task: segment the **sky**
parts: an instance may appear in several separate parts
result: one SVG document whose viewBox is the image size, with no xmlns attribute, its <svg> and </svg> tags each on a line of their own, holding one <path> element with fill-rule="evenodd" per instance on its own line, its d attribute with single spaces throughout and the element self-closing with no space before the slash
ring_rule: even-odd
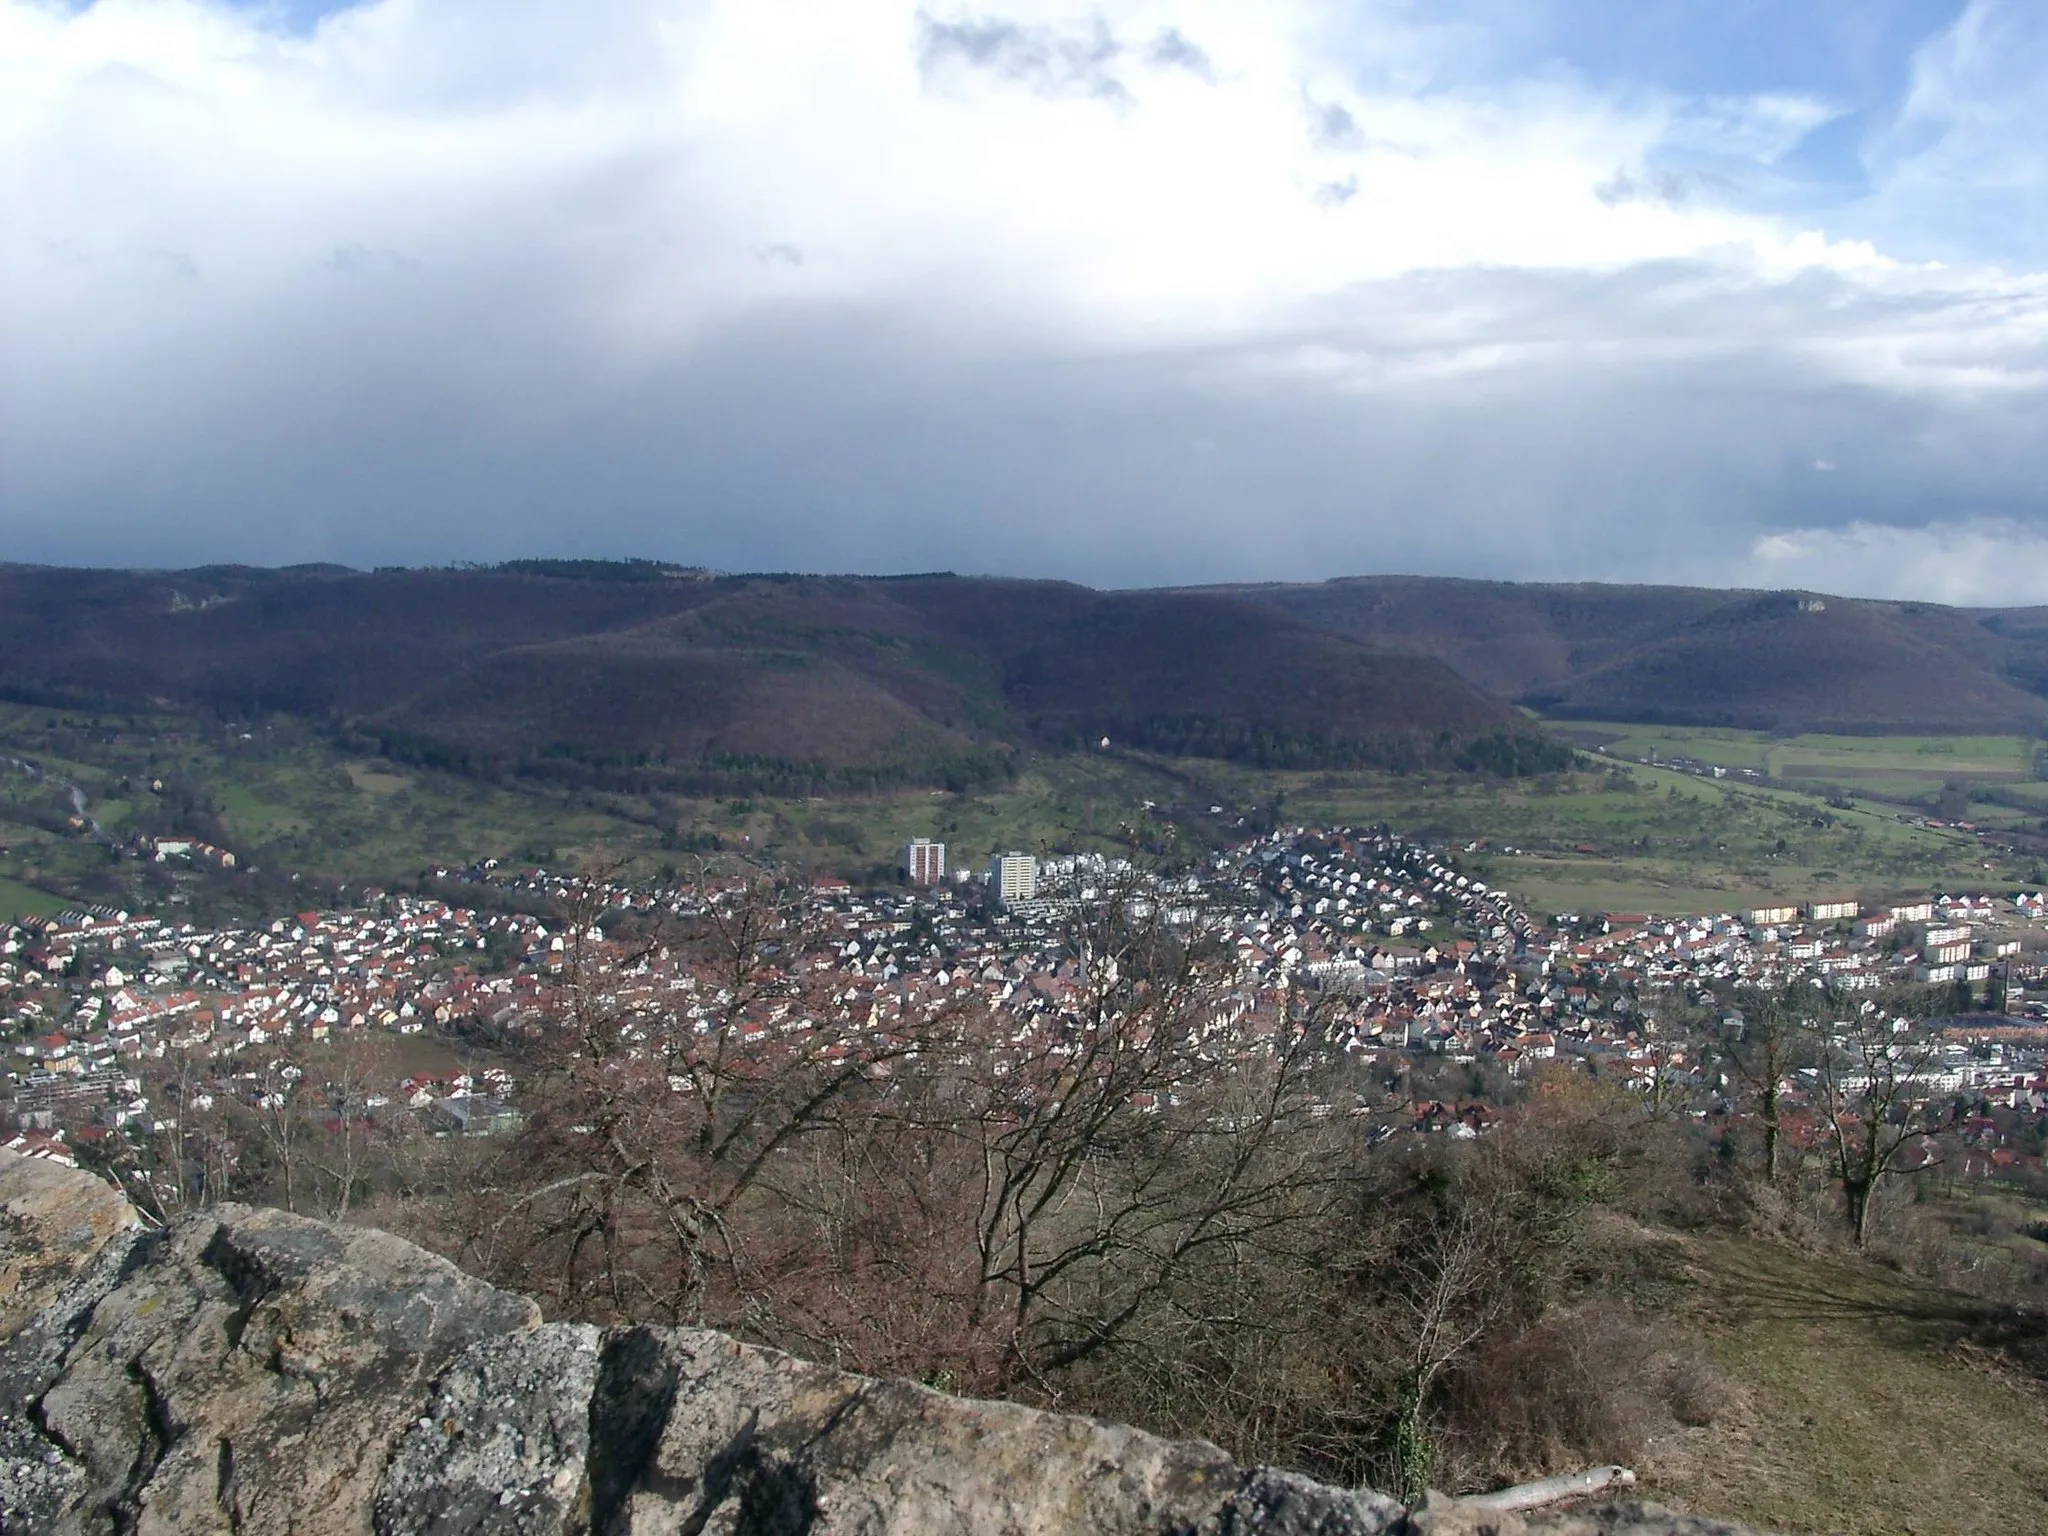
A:
<svg viewBox="0 0 2048 1536">
<path fill-rule="evenodd" d="M 76 564 L 421 564 L 537 555 L 644 556 L 731 570 L 963 571 L 1125 586 L 1394 572 L 1781 587 L 1982 604 L 2048 601 L 2048 10 L 2041 0 L 827 0 L 0 0 L 0 559 Z"/>
</svg>

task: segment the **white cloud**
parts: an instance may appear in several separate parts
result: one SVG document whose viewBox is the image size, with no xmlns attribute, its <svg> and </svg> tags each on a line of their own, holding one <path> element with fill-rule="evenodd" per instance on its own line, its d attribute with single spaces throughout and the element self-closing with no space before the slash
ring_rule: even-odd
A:
<svg viewBox="0 0 2048 1536">
<path fill-rule="evenodd" d="M 1770 93 L 1744 97 L 1712 97 L 1684 107 L 1675 114 L 1665 138 L 1670 145 L 1765 165 L 1774 165 L 1816 129 L 1842 115 L 1841 108 L 1804 96 Z"/>
<path fill-rule="evenodd" d="M 253 16 L 192 0 L 106 0 L 75 16 L 48 4 L 6 0 L 7 172 L 37 219 L 8 251 L 16 281 L 47 283 L 59 261 L 94 263 L 102 275 L 81 298 L 95 306 L 121 281 L 106 270 L 146 248 L 182 251 L 206 279 L 260 290 L 338 248 L 395 248 L 439 261 L 518 260 L 511 247 L 543 239 L 609 279 L 636 326 L 814 293 L 931 296 L 934 279 L 1096 337 L 1255 324 L 1304 297 L 1420 268 L 1483 265 L 1612 267 L 1726 249 L 1775 267 L 1827 262 L 1827 243 L 1719 208 L 1617 205 L 1596 190 L 1671 134 L 1701 131 L 1681 104 L 1630 106 L 1551 84 L 1415 92 L 1436 36 L 1387 6 L 1374 31 L 1405 64 L 1399 84 L 1337 70 L 1314 46 L 1332 20 L 1321 5 L 1125 4 L 1090 13 L 1024 0 L 995 12 L 935 12 L 893 0 L 711 0 L 703 4 L 384 1 L 331 17 L 303 41 L 270 36 Z M 1777 98 L 1704 104 L 1716 134 L 1750 138 L 1800 114 Z M 751 259 L 766 244 L 813 254 L 797 294 Z M 1152 59 L 1147 44 L 1170 32 L 1210 61 L 1211 78 Z M 1314 101 L 1357 124 L 1355 142 L 1335 149 L 1309 122 Z M 1332 183 L 1353 189 L 1338 206 L 1316 192 Z"/>
<path fill-rule="evenodd" d="M 1970 0 L 1954 23 L 1925 44 L 1914 57 L 1911 89 L 1896 119 L 1868 150 L 1879 187 L 1864 215 L 1877 233 L 1905 253 L 1965 259 L 1995 257 L 2020 265 L 2048 262 L 2048 229 L 2039 212 L 2048 193 L 2048 10 L 2033 0 Z"/>
<path fill-rule="evenodd" d="M 1801 589 L 1882 598 L 1931 600 L 1967 606 L 2000 606 L 2048 603 L 2048 531 L 2000 519 L 1968 519 L 1914 527 L 1857 522 L 1838 528 L 1797 529 L 1763 536 L 1754 541 L 1739 579 L 1742 585 Z"/>
<path fill-rule="evenodd" d="M 0 545 L 44 558 L 432 558 L 595 543 L 730 564 L 1002 565 L 1103 579 L 1319 573 L 1378 562 L 1623 576 L 1680 558 L 1703 515 L 1740 531 L 1816 521 L 1815 483 L 1905 522 L 1945 482 L 2006 516 L 2048 469 L 2030 423 L 2048 387 L 2048 287 L 2039 278 L 1905 264 L 1866 240 L 1749 210 L 1713 181 L 1666 184 L 1672 150 L 1771 166 L 1835 109 L 1799 95 L 1703 98 L 1599 90 L 1557 73 L 1478 83 L 1464 69 L 1472 38 L 1405 3 L 1201 0 L 376 0 L 295 37 L 212 0 L 0 0 L 0 204 L 25 215 L 0 221 Z"/>
</svg>

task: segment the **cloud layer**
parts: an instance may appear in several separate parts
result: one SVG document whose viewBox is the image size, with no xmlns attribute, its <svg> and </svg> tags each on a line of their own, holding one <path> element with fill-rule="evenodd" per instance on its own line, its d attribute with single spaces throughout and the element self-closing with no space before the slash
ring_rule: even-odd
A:
<svg viewBox="0 0 2048 1536">
<path fill-rule="evenodd" d="M 1132 583 L 1415 569 L 1513 576 L 1770 582 L 1980 600 L 2048 597 L 1997 551 L 2047 532 L 2048 281 L 2036 271 L 2043 189 L 2034 150 L 2001 138 L 2048 99 L 2048 21 L 1980 0 L 1901 59 L 1902 98 L 1867 134 L 1868 187 L 1830 203 L 1794 162 L 1855 105 L 1790 88 L 1697 90 L 1593 78 L 1564 59 L 1501 59 L 1483 13 L 1420 22 L 1405 3 L 910 4 L 873 0 L 376 0 L 295 29 L 285 13 L 188 0 L 0 0 L 0 546 L 9 558 L 128 563 L 486 558 L 536 552 L 652 554 L 733 568 L 972 569 Z"/>
</svg>

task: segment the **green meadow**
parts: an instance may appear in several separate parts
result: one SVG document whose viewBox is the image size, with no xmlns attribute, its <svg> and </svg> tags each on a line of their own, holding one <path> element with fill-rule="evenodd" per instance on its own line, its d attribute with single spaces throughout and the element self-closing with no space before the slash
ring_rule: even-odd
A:
<svg viewBox="0 0 2048 1536">
<path fill-rule="evenodd" d="M 0 877 L 0 919 L 12 919 L 53 916 L 68 904 L 60 897 L 6 877 Z"/>
<path fill-rule="evenodd" d="M 946 841 L 954 867 L 979 867 L 993 850 L 1139 850 L 1181 856 L 1278 824 L 1379 825 L 1464 848 L 1463 861 L 1539 910 L 1712 911 L 1837 894 L 1876 898 L 1942 887 L 2010 885 L 2041 875 L 2032 855 L 1994 853 L 1968 831 L 1908 824 L 1935 795 L 1960 796 L 1980 826 L 2038 825 L 2031 743 L 2018 738 L 1771 738 L 1761 733 L 1577 723 L 1560 728 L 1588 751 L 1577 770 L 1517 781 L 1454 773 L 1266 772 L 1231 763 L 1120 751 L 1027 755 L 1011 780 L 962 793 L 922 790 L 824 798 L 627 796 L 516 779 L 492 782 L 340 751 L 310 728 L 282 720 L 243 735 L 178 717 L 84 715 L 0 705 L 0 752 L 43 763 L 44 778 L 0 777 L 0 896 L 28 911 L 69 899 L 151 901 L 173 886 L 195 901 L 249 887 L 248 878 L 124 861 L 64 824 L 74 782 L 108 834 L 209 830 L 260 872 L 381 883 L 483 858 L 563 869 L 603 860 L 652 874 L 719 847 L 856 877 L 885 873 L 912 836 Z M 1724 778 L 1629 761 L 1649 757 L 1723 767 Z"/>
<path fill-rule="evenodd" d="M 1689 760 L 1738 772 L 1748 770 L 1770 780 L 1795 785 L 1827 783 L 1856 792 L 1909 799 L 1957 782 L 1971 787 L 2035 783 L 2037 741 L 2017 736 L 1974 737 L 1779 735 L 1730 729 L 1571 721 L 1549 723 L 1552 731 L 1590 752 L 1622 760 Z"/>
</svg>

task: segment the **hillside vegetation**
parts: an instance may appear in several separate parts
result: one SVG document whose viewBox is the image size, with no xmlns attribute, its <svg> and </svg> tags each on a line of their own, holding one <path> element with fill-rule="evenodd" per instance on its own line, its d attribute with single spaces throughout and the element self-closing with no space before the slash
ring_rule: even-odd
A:
<svg viewBox="0 0 2048 1536">
<path fill-rule="evenodd" d="M 60 708 L 191 710 L 232 721 L 284 714 L 312 720 L 384 756 L 491 777 L 512 772 L 583 786 L 704 792 L 840 793 L 899 785 L 967 786 L 1007 777 L 1020 749 L 1114 742 L 1284 766 L 1437 765 L 1510 772 L 1560 765 L 1567 755 L 1509 708 L 1434 659 L 1386 652 L 1271 610 L 1211 595 L 1101 592 L 1059 583 L 950 578 L 711 577 L 642 563 L 529 562 L 491 570 L 212 569 L 158 574 L 0 567 L 0 697 Z"/>
<path fill-rule="evenodd" d="M 1700 589 L 1366 577 L 1314 584 L 1106 593 L 1066 583 L 953 577 L 715 576 L 651 562 L 526 561 L 490 568 L 355 572 L 333 567 L 130 572 L 0 567 L 0 699 L 69 709 L 185 711 L 228 722 L 282 714 L 314 722 L 358 752 L 485 777 L 516 775 L 629 792 L 849 794 L 901 786 L 967 787 L 1004 781 L 1028 751 L 1114 746 L 1282 769 L 1455 769 L 1513 776 L 1562 768 L 1565 754 L 1529 717 L 1794 733 L 2036 735 L 2048 725 L 2048 614 Z"/>
<path fill-rule="evenodd" d="M 1477 685 L 1559 718 L 1652 722 L 1799 732 L 2032 733 L 2048 720 L 2048 617 L 2040 610 L 1963 610 L 1936 605 L 1695 588 L 1584 584 L 1523 584 L 1412 577 L 1361 577 L 1314 584 L 1215 588 L 1370 644 L 1443 660 Z"/>
</svg>

